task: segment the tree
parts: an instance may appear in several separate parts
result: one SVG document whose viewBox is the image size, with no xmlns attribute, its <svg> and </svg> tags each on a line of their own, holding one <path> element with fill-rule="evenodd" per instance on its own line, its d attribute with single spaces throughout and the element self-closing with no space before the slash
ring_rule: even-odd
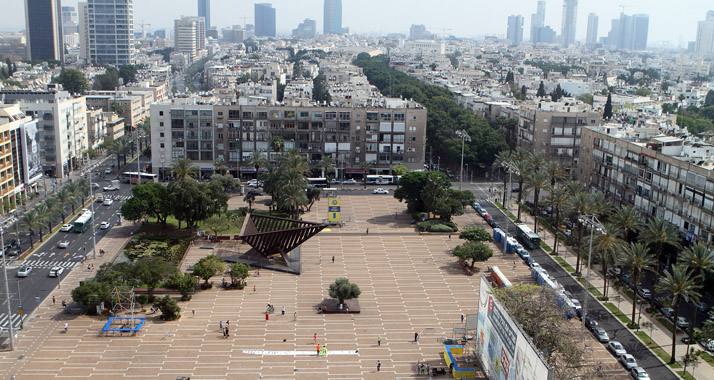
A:
<svg viewBox="0 0 714 380">
<path fill-rule="evenodd" d="M 585 93 L 577 97 L 577 99 L 583 102 L 592 106 L 594 101 L 594 99 L 593 95 L 589 93 Z"/>
<path fill-rule="evenodd" d="M 539 207 L 539 203 L 540 191 L 549 184 L 549 178 L 548 173 L 543 170 L 538 170 L 529 172 L 525 179 L 525 189 L 533 190 L 534 198 L 534 205 L 533 209 L 534 221 L 534 231 L 537 231 Z"/>
<path fill-rule="evenodd" d="M 198 167 L 189 159 L 180 158 L 173 161 L 171 168 L 171 172 L 176 176 L 177 180 L 182 181 L 187 178 L 195 178 L 198 173 Z"/>
<path fill-rule="evenodd" d="M 607 297 L 608 283 L 608 278 L 607 274 L 608 266 L 615 258 L 623 248 L 622 234 L 622 230 L 616 228 L 614 224 L 605 222 L 603 225 L 606 233 L 598 233 L 593 236 L 593 252 L 600 253 L 600 261 L 604 280 L 603 291 L 603 296 Z"/>
<path fill-rule="evenodd" d="M 633 287 L 634 295 L 633 299 L 632 316 L 631 320 L 634 324 L 637 302 L 637 291 L 642 273 L 646 270 L 651 272 L 657 258 L 651 253 L 649 248 L 644 243 L 635 243 L 633 242 L 623 247 L 616 259 L 619 264 L 630 268 L 631 278 L 634 288 Z"/>
<path fill-rule="evenodd" d="M 711 90 L 711 89 L 707 92 L 704 103 L 704 107 L 713 106 L 714 106 L 714 90 Z"/>
<path fill-rule="evenodd" d="M 111 106 L 112 113 L 113 112 L 118 116 L 120 116 L 124 113 L 124 109 L 120 103 L 116 102 L 112 102 L 110 106 Z"/>
<path fill-rule="evenodd" d="M 452 254 L 465 262 L 470 260 L 470 266 L 472 270 L 477 262 L 485 261 L 493 256 L 493 252 L 490 247 L 485 244 L 481 241 L 474 242 L 470 241 L 455 247 Z"/>
<path fill-rule="evenodd" d="M 335 161 L 333 157 L 328 155 L 323 155 L 321 159 L 318 164 L 321 171 L 321 177 L 330 178 L 334 177 L 334 173 L 336 172 L 336 166 Z"/>
<path fill-rule="evenodd" d="M 134 276 L 147 287 L 147 294 L 150 302 L 154 300 L 154 289 L 163 281 L 177 270 L 175 266 L 158 256 L 144 256 L 134 264 Z"/>
<path fill-rule="evenodd" d="M 675 114 L 677 111 L 677 107 L 671 103 L 663 103 L 662 106 L 662 112 L 666 114 Z"/>
<path fill-rule="evenodd" d="M 647 242 L 654 247 L 654 253 L 657 258 L 657 274 L 661 271 L 662 254 L 665 245 L 670 245 L 678 251 L 683 248 L 679 242 L 680 238 L 678 229 L 667 221 L 661 218 L 651 218 L 641 231 L 640 234 L 640 240 Z M 668 267 L 670 264 L 670 256 L 669 252 L 665 261 Z"/>
<path fill-rule="evenodd" d="M 655 290 L 661 291 L 669 295 L 673 301 L 672 307 L 674 311 L 673 320 L 676 321 L 678 316 L 679 305 L 682 300 L 686 302 L 696 303 L 701 296 L 699 292 L 701 287 L 698 283 L 698 279 L 692 270 L 683 265 L 673 265 L 671 272 L 665 271 L 663 277 L 657 285 Z M 671 358 L 668 364 L 673 364 L 676 362 L 677 328 L 674 327 L 672 337 L 672 345 Z"/>
<path fill-rule="evenodd" d="M 561 220 L 563 207 L 567 204 L 569 195 L 566 186 L 561 186 L 555 187 L 551 186 L 548 190 L 548 196 L 545 201 L 545 203 L 553 208 L 555 212 L 555 220 L 556 228 L 560 227 Z M 557 254 L 558 243 L 560 236 L 559 232 L 555 234 L 554 249 L 554 253 Z"/>
<path fill-rule="evenodd" d="M 81 285 L 72 290 L 71 295 L 73 301 L 81 304 L 87 307 L 89 311 L 93 313 L 95 307 L 103 302 L 108 303 L 112 301 L 111 287 L 107 283 L 90 280 L 85 280 Z"/>
<path fill-rule="evenodd" d="M 229 230 L 233 226 L 232 221 L 228 217 L 224 215 L 225 216 L 213 216 L 209 218 L 204 221 L 203 226 L 210 231 L 214 233 L 216 236 L 225 231 Z"/>
<path fill-rule="evenodd" d="M 514 83 L 514 76 L 513 72 L 509 71 L 508 72 L 505 79 L 505 83 Z"/>
<path fill-rule="evenodd" d="M 181 221 L 185 221 L 188 229 L 192 227 L 199 221 L 204 220 L 211 214 L 210 212 L 215 205 L 209 194 L 205 185 L 192 179 L 182 181 L 178 180 L 169 184 L 168 188 L 171 207 L 171 213 L 179 222 L 179 229 Z"/>
<path fill-rule="evenodd" d="M 321 70 L 318 74 L 313 80 L 313 92 L 312 90 L 313 100 L 319 102 L 325 102 L 329 104 L 331 101 L 331 97 L 329 92 L 325 73 Z"/>
<path fill-rule="evenodd" d="M 613 114 L 612 102 L 611 93 L 608 93 L 608 95 L 606 103 L 604 109 L 603 118 L 608 120 L 612 118 Z"/>
<path fill-rule="evenodd" d="M 186 273 L 176 272 L 174 279 L 174 283 L 177 289 L 182 295 L 182 301 L 187 301 L 191 299 L 191 293 L 194 292 L 197 284 L 196 276 Z"/>
<path fill-rule="evenodd" d="M 306 194 L 308 201 L 308 205 L 307 210 L 310 211 L 312 206 L 315 202 L 320 201 L 321 191 L 319 188 L 313 188 L 307 188 L 306 190 Z"/>
<path fill-rule="evenodd" d="M 545 97 L 546 95 L 544 84 L 544 83 L 542 80 L 539 85 L 539 87 L 537 91 L 537 97 Z"/>
<path fill-rule="evenodd" d="M 638 210 L 632 205 L 626 205 L 617 209 L 615 213 L 611 217 L 614 227 L 622 232 L 624 240 L 628 243 L 633 241 L 635 233 L 642 228 L 643 225 L 641 219 L 642 217 Z"/>
<path fill-rule="evenodd" d="M 122 216 L 128 220 L 137 221 L 149 216 L 156 218 L 157 223 L 165 224 L 168 216 L 170 215 L 172 206 L 169 197 L 169 192 L 167 187 L 155 182 L 146 182 L 148 183 L 139 184 L 132 188 L 132 196 L 122 204 L 121 209 Z"/>
<path fill-rule="evenodd" d="M 58 204 L 60 209 L 60 213 L 62 217 L 62 222 L 64 223 L 66 216 L 66 206 L 72 205 L 72 200 L 71 193 L 64 187 L 57 191 L 53 199 Z"/>
<path fill-rule="evenodd" d="M 248 211 L 251 212 L 252 210 L 252 206 L 255 201 L 256 197 L 256 194 L 254 193 L 249 192 L 244 196 L 243 201 L 248 203 L 249 204 L 249 208 Z"/>
<path fill-rule="evenodd" d="M 497 155 L 493 166 L 504 170 L 503 181 L 503 187 L 504 191 L 502 204 L 505 205 L 506 201 L 506 193 L 507 189 L 508 173 L 512 164 L 514 157 L 513 151 L 500 151 Z"/>
<path fill-rule="evenodd" d="M 119 77 L 122 79 L 124 84 L 127 85 L 131 83 L 136 81 L 136 75 L 138 71 L 137 66 L 133 65 L 120 65 L 118 73 Z"/>
<path fill-rule="evenodd" d="M 403 164 L 397 164 L 392 167 L 392 172 L 395 177 L 393 179 L 393 183 L 396 183 L 398 188 L 399 184 L 397 178 L 402 176 L 408 173 L 408 168 Z"/>
<path fill-rule="evenodd" d="M 163 320 L 167 321 L 171 321 L 175 320 L 179 318 L 181 309 L 178 304 L 173 298 L 167 295 L 162 298 L 155 301 L 154 305 L 158 307 L 162 314 Z"/>
<path fill-rule="evenodd" d="M 586 215 L 590 213 L 592 208 L 592 196 L 584 191 L 580 190 L 576 193 L 571 195 L 568 206 L 571 216 L 571 220 L 576 220 L 577 232 L 577 245 L 578 249 L 576 251 L 577 256 L 576 261 L 576 272 L 580 274 L 580 266 L 583 248 L 582 240 L 584 229 L 584 224 L 579 221 L 578 217 L 581 215 Z"/>
<path fill-rule="evenodd" d="M 208 280 L 219 273 L 223 273 L 225 270 L 225 266 L 223 260 L 219 257 L 215 255 L 209 255 L 202 258 L 194 265 L 193 274 L 204 280 L 207 287 L 208 283 Z"/>
<path fill-rule="evenodd" d="M 358 298 L 361 292 L 357 284 L 351 284 L 347 278 L 337 278 L 333 284 L 330 284 L 328 291 L 330 297 L 338 299 L 339 303 L 343 305 L 345 300 L 354 299 Z"/>
<path fill-rule="evenodd" d="M 98 90 L 111 91 L 115 90 L 119 85 L 119 72 L 114 66 L 109 66 L 105 68 L 105 73 L 97 76 L 94 79 L 93 89 Z"/>
<path fill-rule="evenodd" d="M 25 229 L 30 231 L 29 237 L 31 246 L 31 250 L 34 246 L 34 242 L 32 238 L 32 231 L 40 227 L 42 222 L 35 210 L 32 209 L 27 211 L 20 217 L 19 222 L 22 229 Z M 40 240 L 42 240 L 42 236 L 40 233 Z"/>
<path fill-rule="evenodd" d="M 706 244 L 702 242 L 695 242 L 694 244 L 686 248 L 681 254 L 681 261 L 687 265 L 691 269 L 696 272 L 703 284 L 706 278 L 706 274 L 714 272 L 714 251 Z"/>
<path fill-rule="evenodd" d="M 459 238 L 472 242 L 488 241 L 492 241 L 492 235 L 487 232 L 483 227 L 477 226 L 470 226 L 468 227 L 464 227 L 459 234 Z"/>
<path fill-rule="evenodd" d="M 249 157 L 248 156 L 247 164 L 250 166 L 254 167 L 256 171 L 256 176 L 257 176 L 259 172 L 259 168 L 267 166 L 268 162 L 264 155 L 261 151 L 253 151 Z"/>
<path fill-rule="evenodd" d="M 283 152 L 285 144 L 284 139 L 280 136 L 273 136 L 273 137 L 270 143 L 270 149 L 275 152 L 279 153 Z"/>
<path fill-rule="evenodd" d="M 232 263 L 229 267 L 229 273 L 231 280 L 231 284 L 235 286 L 235 285 L 249 276 L 249 271 L 250 267 L 246 264 L 240 263 Z"/>
<path fill-rule="evenodd" d="M 550 94 L 553 101 L 557 101 L 561 99 L 564 96 L 569 96 L 570 94 L 563 90 L 559 83 L 555 90 Z"/>
<path fill-rule="evenodd" d="M 87 91 L 88 87 L 88 83 L 86 78 L 84 74 L 80 71 L 75 69 L 64 69 L 60 74 L 58 79 L 58 83 L 61 83 L 64 89 L 69 92 L 73 94 L 83 94 Z"/>
<path fill-rule="evenodd" d="M 363 172 L 363 179 L 364 189 L 366 189 L 367 181 L 367 176 L 372 165 L 370 162 L 366 161 L 362 161 L 360 164 L 360 166 Z"/>
</svg>

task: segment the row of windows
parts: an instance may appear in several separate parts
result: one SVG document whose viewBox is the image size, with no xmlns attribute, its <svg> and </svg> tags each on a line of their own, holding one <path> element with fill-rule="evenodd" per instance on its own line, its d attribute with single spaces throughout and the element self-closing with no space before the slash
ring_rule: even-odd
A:
<svg viewBox="0 0 714 380">
<path fill-rule="evenodd" d="M 261 111 L 250 111 L 228 110 L 228 119 L 256 119 L 260 120 L 273 119 L 293 119 L 297 118 L 303 120 L 309 119 L 311 114 L 312 119 L 322 119 L 331 120 L 348 121 L 352 120 L 351 112 L 339 111 L 341 112 L 333 111 L 301 111 L 287 110 L 283 111 L 279 110 Z M 404 113 L 387 113 L 367 112 L 367 121 L 394 121 L 398 122 L 406 120 Z M 355 120 L 360 122 L 360 115 L 355 115 Z M 218 112 L 219 118 L 224 113 Z"/>
</svg>

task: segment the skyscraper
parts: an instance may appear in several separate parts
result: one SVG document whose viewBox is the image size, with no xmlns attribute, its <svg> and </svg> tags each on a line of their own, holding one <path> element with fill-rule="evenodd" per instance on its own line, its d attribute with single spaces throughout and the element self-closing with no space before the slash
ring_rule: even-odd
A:
<svg viewBox="0 0 714 380">
<path fill-rule="evenodd" d="M 101 66 L 106 65 L 114 65 L 133 64 L 135 60 L 134 37 L 133 0 L 88 0 L 86 4 L 86 38 L 79 40 L 84 40 L 87 45 L 88 63 Z M 83 6 L 80 2 L 80 15 Z"/>
<path fill-rule="evenodd" d="M 61 15 L 61 7 L 60 0 L 25 0 L 25 5 L 27 53 L 28 59 L 35 60 L 63 60 L 63 45 Z"/>
<path fill-rule="evenodd" d="M 61 20 L 63 28 L 63 35 L 73 34 L 78 32 L 78 14 L 75 7 L 67 6 L 62 6 L 61 9 L 62 18 Z"/>
<path fill-rule="evenodd" d="M 338 34 L 338 35 L 346 33 L 346 29 L 342 27 L 342 4 L 341 0 L 324 0 L 324 7 L 323 34 Z"/>
<path fill-rule="evenodd" d="M 714 52 L 714 10 L 707 11 L 706 17 L 704 21 L 699 21 L 698 25 L 695 49 L 700 53 L 710 53 Z"/>
<path fill-rule="evenodd" d="M 191 62 L 202 57 L 205 53 L 206 45 L 206 30 L 205 19 L 202 17 L 183 17 L 180 19 L 175 20 L 174 31 L 174 44 L 175 50 L 184 54 L 189 57 Z"/>
<path fill-rule="evenodd" d="M 619 19 L 613 19 L 611 29 L 608 34 L 607 43 L 612 49 L 637 50 L 646 50 L 647 45 L 649 16 L 644 14 L 638 14 L 629 16 L 622 13 Z"/>
<path fill-rule="evenodd" d="M 517 45 L 521 43 L 523 39 L 523 16 L 519 15 L 512 15 L 508 17 L 507 39 L 509 40 L 512 45 Z"/>
<path fill-rule="evenodd" d="M 255 3 L 255 14 L 254 18 L 255 22 L 255 36 L 262 37 L 272 37 L 276 36 L 276 11 L 270 3 Z"/>
<path fill-rule="evenodd" d="M 210 17 L 210 0 L 198 0 L 198 16 L 200 17 L 204 17 L 205 21 L 205 29 L 207 30 L 211 28 Z"/>
<path fill-rule="evenodd" d="M 532 14 L 531 19 L 531 29 L 530 38 L 531 42 L 539 42 L 537 36 L 538 38 L 539 30 L 537 29 L 544 27 L 545 15 L 545 10 L 546 4 L 545 0 L 538 0 L 536 13 Z"/>
<path fill-rule="evenodd" d="M 587 32 L 586 39 L 586 44 L 590 45 L 594 45 L 597 41 L 598 23 L 599 19 L 598 15 L 594 13 L 590 13 L 588 16 Z"/>
<path fill-rule="evenodd" d="M 566 47 L 575 43 L 575 37 L 577 18 L 577 10 L 578 0 L 564 0 L 561 35 L 561 39 L 562 45 Z"/>
<path fill-rule="evenodd" d="M 646 50 L 647 46 L 648 35 L 649 21 L 649 16 L 645 14 L 636 14 L 632 16 L 632 41 L 630 49 L 635 50 Z"/>
<path fill-rule="evenodd" d="M 311 19 L 306 19 L 301 23 L 299 24 L 297 28 L 292 30 L 292 36 L 299 38 L 313 38 L 316 33 L 316 21 Z"/>
</svg>

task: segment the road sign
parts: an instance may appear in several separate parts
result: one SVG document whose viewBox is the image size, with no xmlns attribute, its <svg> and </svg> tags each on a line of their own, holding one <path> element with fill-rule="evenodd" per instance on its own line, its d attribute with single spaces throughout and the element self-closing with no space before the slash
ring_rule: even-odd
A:
<svg viewBox="0 0 714 380">
<path fill-rule="evenodd" d="M 36 296 L 35 298 L 35 302 L 38 303 L 40 303 L 41 300 L 39 296 Z"/>
<path fill-rule="evenodd" d="M 18 305 L 18 314 L 23 314 L 24 312 L 23 307 L 22 305 Z"/>
<path fill-rule="evenodd" d="M 328 206 L 328 219 L 329 223 L 341 223 L 341 200 L 337 198 L 329 199 Z"/>
</svg>

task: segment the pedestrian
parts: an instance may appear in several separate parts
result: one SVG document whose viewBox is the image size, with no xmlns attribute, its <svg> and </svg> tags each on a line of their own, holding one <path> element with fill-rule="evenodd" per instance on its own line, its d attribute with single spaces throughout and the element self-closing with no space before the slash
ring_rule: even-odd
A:
<svg viewBox="0 0 714 380">
<path fill-rule="evenodd" d="M 66 300 L 63 300 L 62 303 L 62 307 L 66 307 L 67 305 L 67 304 Z"/>
<path fill-rule="evenodd" d="M 282 311 L 281 309 L 282 312 L 283 317 L 285 314 L 285 306 L 282 306 Z"/>
<path fill-rule="evenodd" d="M 256 291 L 256 287 L 254 284 L 253 290 L 254 294 Z"/>
<path fill-rule="evenodd" d="M 335 261 L 335 257 L 333 254 L 332 259 L 332 263 L 336 262 Z"/>
<path fill-rule="evenodd" d="M 260 274 L 260 270 L 258 268 L 256 271 L 256 276 L 258 276 L 259 278 Z"/>
<path fill-rule="evenodd" d="M 229 320 L 226 321 L 226 325 L 228 328 L 229 324 Z"/>
<path fill-rule="evenodd" d="M 461 323 L 465 322 L 464 321 L 464 317 L 465 319 L 463 312 L 461 315 Z"/>
<path fill-rule="evenodd" d="M 513 264 L 513 270 L 517 269 L 516 268 L 516 262 L 514 259 Z"/>
<path fill-rule="evenodd" d="M 370 234 L 369 233 L 369 228 L 367 228 L 366 231 L 366 235 Z"/>
<path fill-rule="evenodd" d="M 229 336 L 229 328 L 227 325 L 225 328 L 225 337 L 228 338 Z"/>
<path fill-rule="evenodd" d="M 419 335 L 416 331 L 414 334 L 414 342 L 417 343 L 418 341 Z"/>
<path fill-rule="evenodd" d="M 219 321 L 219 329 L 223 330 L 223 322 L 221 321 Z"/>
<path fill-rule="evenodd" d="M 379 372 L 381 368 L 381 363 L 378 359 L 377 364 L 377 372 Z"/>
<path fill-rule="evenodd" d="M 314 337 L 314 341 L 316 344 L 317 335 L 315 332 L 313 339 Z"/>
<path fill-rule="evenodd" d="M 416 363 L 416 374 L 419 374 L 420 363 L 419 359 Z"/>
<path fill-rule="evenodd" d="M 430 371 L 430 364 L 427 364 L 426 367 L 426 374 L 429 375 Z"/>
<path fill-rule="evenodd" d="M 321 254 L 319 257 L 319 264 L 321 264 L 322 260 Z"/>
<path fill-rule="evenodd" d="M 225 328 L 221 328 L 222 333 L 224 337 L 225 339 L 226 337 L 226 330 Z"/>
<path fill-rule="evenodd" d="M 378 344 L 378 346 L 381 346 L 381 336 L 378 336 L 377 340 Z"/>
<path fill-rule="evenodd" d="M 222 287 L 225 287 L 225 278 L 222 278 Z"/>
<path fill-rule="evenodd" d="M 54 295 L 53 294 L 52 300 L 52 304 L 55 305 L 56 299 Z"/>
<path fill-rule="evenodd" d="M 64 327 L 64 332 L 66 333 L 68 330 L 68 324 L 69 323 L 65 322 Z"/>
<path fill-rule="evenodd" d="M 297 314 L 298 313 L 294 312 L 294 321 L 298 320 L 297 319 Z"/>
<path fill-rule="evenodd" d="M 320 346 L 318 343 L 316 347 L 317 351 L 317 356 L 321 355 L 320 354 Z"/>
<path fill-rule="evenodd" d="M 449 234 L 449 238 L 450 240 L 452 235 L 450 232 Z"/>
<path fill-rule="evenodd" d="M 192 314 L 195 318 L 195 309 L 192 309 Z"/>
</svg>

